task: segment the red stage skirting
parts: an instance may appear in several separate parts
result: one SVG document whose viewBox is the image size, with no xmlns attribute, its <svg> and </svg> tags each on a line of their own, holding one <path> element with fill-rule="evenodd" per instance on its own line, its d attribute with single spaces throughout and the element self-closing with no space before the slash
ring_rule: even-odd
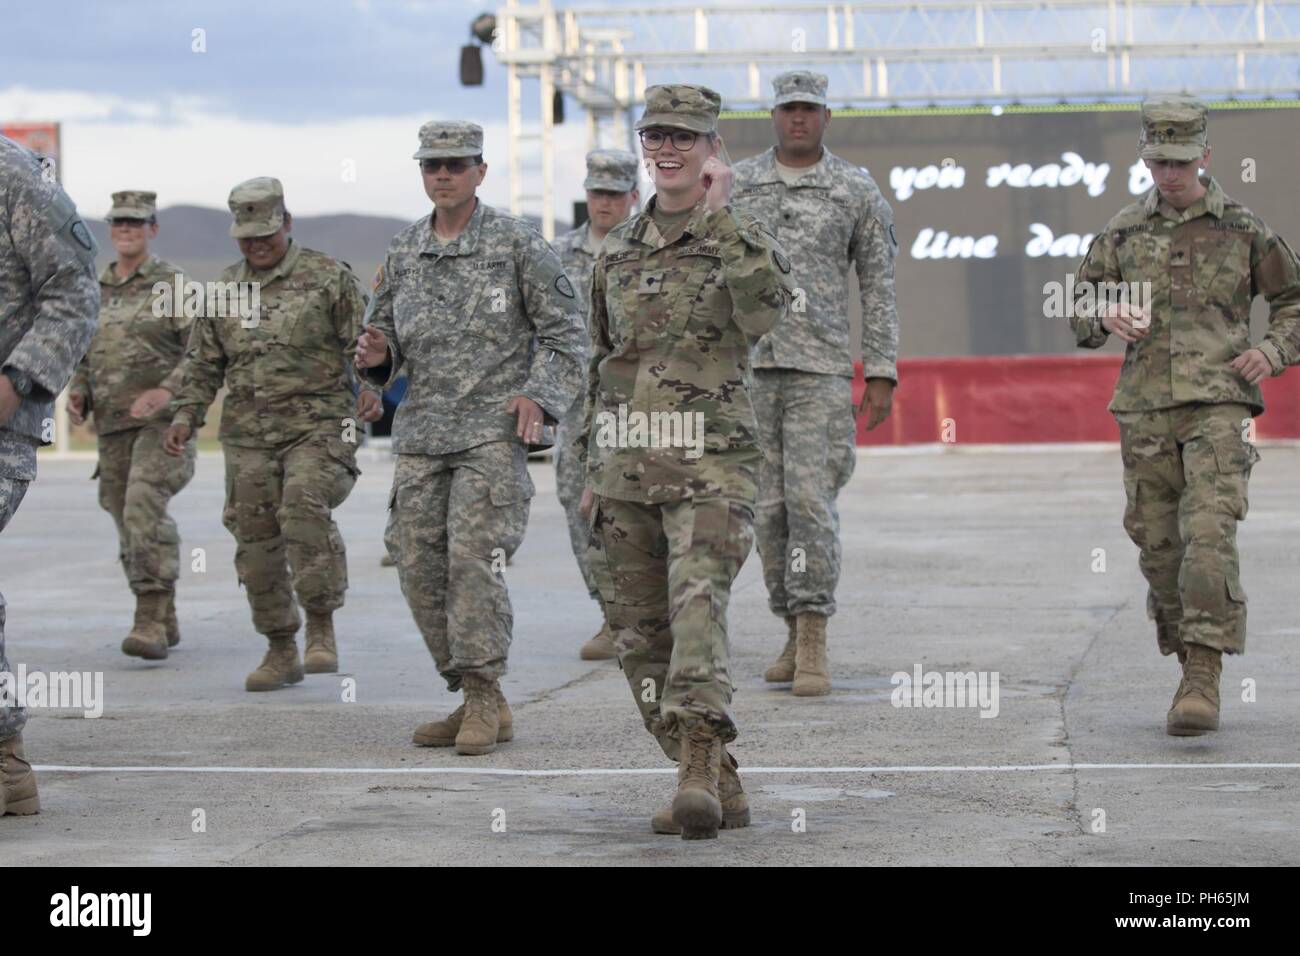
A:
<svg viewBox="0 0 1300 956">
<path fill-rule="evenodd" d="M 899 361 L 899 382 L 890 419 L 869 434 L 864 430 L 865 417 L 858 420 L 858 445 L 894 445 L 943 442 L 944 419 L 951 419 L 955 427 L 955 444 L 1119 441 L 1117 425 L 1107 410 L 1122 359 L 1114 355 L 1072 356 L 1007 356 L 907 359 Z M 1258 418 L 1256 438 L 1300 438 L 1300 370 L 1289 370 L 1287 374 L 1265 380 L 1262 386 L 1266 411 Z M 860 401 L 863 387 L 861 366 L 855 375 L 854 400 Z"/>
</svg>

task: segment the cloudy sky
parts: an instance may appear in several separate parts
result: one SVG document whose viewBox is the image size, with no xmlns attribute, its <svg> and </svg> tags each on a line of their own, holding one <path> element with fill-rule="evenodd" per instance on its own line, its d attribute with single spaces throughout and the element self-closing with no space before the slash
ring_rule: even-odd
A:
<svg viewBox="0 0 1300 956">
<path fill-rule="evenodd" d="M 359 212 L 417 218 L 428 210 L 412 155 L 420 123 L 436 118 L 469 118 L 484 126 L 489 173 L 481 194 L 490 204 L 507 205 L 505 69 L 485 50 L 485 85 L 465 88 L 458 81 L 459 46 L 468 41 L 470 19 L 497 4 L 439 0 L 170 0 L 1 2 L 6 35 L 0 59 L 0 122 L 61 121 L 64 184 L 85 216 L 103 216 L 109 205 L 109 192 L 124 188 L 155 189 L 162 205 L 189 204 L 222 207 L 231 185 L 255 175 L 273 175 L 284 181 L 289 208 L 300 214 Z M 572 117 L 557 130 L 557 214 L 566 219 L 569 201 L 578 198 L 586 139 L 582 112 L 570 106 Z M 194 52 L 194 30 L 202 30 L 206 52 Z"/>
</svg>

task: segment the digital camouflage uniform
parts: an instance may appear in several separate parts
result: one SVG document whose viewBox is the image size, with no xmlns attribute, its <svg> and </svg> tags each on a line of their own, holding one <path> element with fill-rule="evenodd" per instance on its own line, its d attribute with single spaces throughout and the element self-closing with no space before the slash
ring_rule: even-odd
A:
<svg viewBox="0 0 1300 956">
<path fill-rule="evenodd" d="M 767 224 L 790 257 L 796 289 L 790 316 L 758 341 L 751 358 L 754 371 L 753 398 L 762 453 L 755 527 L 771 611 L 779 616 L 833 615 L 842 562 L 836 495 L 853 473 L 856 457 L 855 413 L 851 393 L 854 368 L 850 344 L 849 273 L 856 268 L 860 290 L 864 377 L 897 381 L 896 360 L 899 331 L 894 289 L 894 262 L 897 252 L 891 209 L 870 174 L 824 149 L 819 161 L 791 183 L 784 182 L 776 164 L 776 146 L 736 164 L 732 204 Z M 805 102 L 825 106 L 826 76 L 802 71 L 782 74 L 774 80 L 776 103 Z"/>
<path fill-rule="evenodd" d="M 260 312 L 246 320 L 209 300 L 205 316 L 196 319 L 185 357 L 183 383 L 173 402 L 173 420 L 197 432 L 223 381 L 226 387 L 219 434 L 226 463 L 223 523 L 237 541 L 235 566 L 250 603 L 255 630 L 272 638 L 292 637 L 302 623 L 294 596 L 308 613 L 327 614 L 342 606 L 347 583 L 345 544 L 330 513 L 344 502 L 360 473 L 355 461 L 359 424 L 355 419 L 352 361 L 365 307 L 363 291 L 347 264 L 292 242 L 281 262 L 261 273 L 244 259 L 224 270 L 220 283 L 259 283 Z M 261 177 L 235 187 L 229 202 L 235 218 L 232 235 L 266 235 L 283 223 L 283 191 L 278 181 Z"/>
<path fill-rule="evenodd" d="M 558 495 L 566 514 L 572 548 L 590 596 L 599 602 L 599 591 L 588 566 L 587 552 L 591 524 L 578 511 L 586 477 L 584 465 L 573 451 L 573 443 L 583 421 L 583 408 L 586 394 L 584 366 L 584 385 L 560 423 L 554 452 Z M 594 240 L 589 221 L 558 238 L 553 244 L 578 295 L 580 310 L 585 322 L 589 313 L 589 295 L 593 268 L 599 251 L 599 243 Z M 587 176 L 583 184 L 584 189 L 626 193 L 636 187 L 639 163 L 635 155 L 622 150 L 600 149 L 587 154 Z"/>
<path fill-rule="evenodd" d="M 730 588 L 750 550 L 760 451 L 749 393 L 751 339 L 769 331 L 787 310 L 791 292 L 790 264 L 774 239 L 755 218 L 727 207 L 711 212 L 701 198 L 677 240 L 665 242 L 654 222 L 657 199 L 608 233 L 593 275 L 591 314 L 591 345 L 586 422 L 577 439 L 596 495 L 589 557 L 620 651 L 620 662 L 647 727 L 671 759 L 678 760 L 685 734 L 703 732 L 727 742 L 735 738 L 726 618 Z M 702 87 L 662 86 L 647 90 L 646 113 L 636 126 L 669 125 L 705 132 L 715 128 L 719 95 Z M 697 458 L 690 447 L 640 447 L 612 429 L 620 414 L 703 417 L 704 451 Z M 708 148 L 702 135 L 693 149 Z"/>
<path fill-rule="evenodd" d="M 551 420 L 559 421 L 578 390 L 585 347 L 577 296 L 554 250 L 530 224 L 478 201 L 461 235 L 444 244 L 433 235 L 434 211 L 400 232 L 390 243 L 365 322 L 388 337 L 388 363 L 365 373 L 372 382 L 388 386 L 403 368 L 410 382 L 393 424 L 393 447 L 397 460 L 384 542 L 397 563 L 400 585 L 418 627 L 449 690 L 460 690 L 465 676 L 492 683 L 505 673 L 514 620 L 502 570 L 524 537 L 534 487 L 526 467 L 527 446 L 516 436 L 517 416 L 505 410 L 510 400 L 521 395 L 537 403 Z M 424 124 L 416 159 L 481 155 L 482 129 L 460 121 Z"/>
<path fill-rule="evenodd" d="M 119 557 L 133 593 L 172 592 L 179 574 L 179 536 L 177 526 L 167 511 L 168 501 L 192 479 L 195 465 L 195 441 L 189 442 L 181 458 L 165 454 L 161 440 L 170 418 L 166 405 L 147 421 L 129 415 L 132 404 L 144 391 L 162 387 L 175 395 L 181 386 L 181 364 L 192 323 L 174 292 L 187 281 L 179 267 L 151 255 L 126 278 L 118 276 L 112 263 L 100 273 L 101 307 L 99 328 L 69 388 L 70 395 L 82 395 L 86 414 L 93 412 L 98 445 L 99 504 L 112 516 L 119 534 Z M 115 194 L 109 217 L 147 219 L 155 215 L 155 193 L 126 191 Z M 168 285 L 170 299 L 161 299 L 153 292 L 156 282 Z"/>
<path fill-rule="evenodd" d="M 0 369 L 28 390 L 12 417 L 0 424 L 0 532 L 11 520 L 36 472 L 36 448 L 52 436 L 54 398 L 65 386 L 94 335 L 100 294 L 94 271 L 95 243 L 70 199 L 33 153 L 0 135 Z M 25 710 L 0 703 L 0 742 L 20 735 L 26 720 Z M 5 646 L 5 601 L 0 595 L 0 673 L 12 673 Z M 0 765 L 4 758 L 4 747 L 0 745 Z"/>
<path fill-rule="evenodd" d="M 1076 275 L 1081 291 L 1100 282 L 1151 283 L 1150 326 L 1145 337 L 1128 345 L 1110 409 L 1119 421 L 1126 496 L 1125 529 L 1140 549 L 1140 567 L 1149 585 L 1147 610 L 1156 623 L 1159 649 L 1168 656 L 1194 644 L 1229 653 L 1243 653 L 1246 639 L 1246 596 L 1240 580 L 1235 526 L 1247 515 L 1247 480 L 1258 457 L 1249 420 L 1263 410 L 1261 392 L 1226 363 L 1249 348 L 1249 312 L 1254 295 L 1263 294 L 1271 305 L 1269 330 L 1259 345 L 1277 375 L 1300 358 L 1300 267 L 1292 250 L 1253 212 L 1227 196 L 1213 177 L 1203 176 L 1207 194 L 1181 212 L 1162 199 L 1157 188 L 1119 212 L 1093 241 Z M 1191 159 L 1199 156 L 1206 142 L 1204 105 L 1181 98 L 1165 98 L 1143 104 L 1145 158 Z M 1071 320 L 1080 347 L 1099 348 L 1109 336 L 1093 313 L 1082 305 Z M 1160 143 L 1183 143 L 1184 154 L 1158 150 Z"/>
</svg>

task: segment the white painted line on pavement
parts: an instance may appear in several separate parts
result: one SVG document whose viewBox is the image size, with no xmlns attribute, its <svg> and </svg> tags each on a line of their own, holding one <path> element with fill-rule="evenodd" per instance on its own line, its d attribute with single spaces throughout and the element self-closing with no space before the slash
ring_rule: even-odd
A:
<svg viewBox="0 0 1300 956">
<path fill-rule="evenodd" d="M 395 768 L 153 766 L 79 766 L 37 765 L 32 768 L 41 773 L 289 774 L 350 775 L 479 775 L 525 777 L 633 776 L 677 774 L 676 767 L 652 768 L 514 769 L 482 767 L 417 767 Z M 1152 764 L 1128 763 L 1061 763 L 1029 765 L 952 766 L 770 767 L 748 766 L 742 768 L 747 777 L 757 774 L 790 775 L 855 774 L 995 773 L 1112 770 L 1118 771 L 1181 770 L 1300 770 L 1299 763 L 1174 763 Z"/>
</svg>

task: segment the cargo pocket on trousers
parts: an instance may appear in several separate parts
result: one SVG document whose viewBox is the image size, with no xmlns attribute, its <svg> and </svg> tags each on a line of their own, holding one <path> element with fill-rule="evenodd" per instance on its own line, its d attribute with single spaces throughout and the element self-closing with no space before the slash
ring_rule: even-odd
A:
<svg viewBox="0 0 1300 956">
<path fill-rule="evenodd" d="M 489 478 L 489 496 L 492 504 L 498 507 L 533 498 L 535 491 L 535 487 L 523 461 L 524 452 L 521 446 L 515 450 L 516 462 L 510 467 L 504 468 Z"/>
<path fill-rule="evenodd" d="M 1218 472 L 1217 493 L 1220 500 L 1228 502 L 1236 519 L 1240 521 L 1246 517 L 1248 509 L 1247 487 L 1251 471 L 1261 457 L 1253 444 L 1235 436 L 1213 442 L 1213 448 Z"/>
<path fill-rule="evenodd" d="M 1229 602 L 1228 610 L 1232 611 L 1236 611 L 1245 606 L 1247 599 L 1245 591 L 1241 584 L 1238 576 L 1234 575 L 1229 575 L 1226 579 L 1226 589 Z"/>
</svg>

